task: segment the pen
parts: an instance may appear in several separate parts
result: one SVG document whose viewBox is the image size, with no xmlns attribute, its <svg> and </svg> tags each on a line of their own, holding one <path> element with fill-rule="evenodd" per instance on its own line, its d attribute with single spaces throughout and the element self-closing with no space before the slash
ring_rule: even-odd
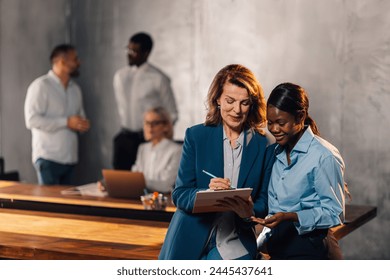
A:
<svg viewBox="0 0 390 280">
<path fill-rule="evenodd" d="M 218 178 L 216 176 L 204 170 L 201 171 L 213 178 Z M 229 189 L 234 189 L 233 185 L 232 187 L 231 185 Z"/>
<path fill-rule="evenodd" d="M 218 178 L 216 176 L 204 170 L 201 171 L 213 178 Z"/>
</svg>

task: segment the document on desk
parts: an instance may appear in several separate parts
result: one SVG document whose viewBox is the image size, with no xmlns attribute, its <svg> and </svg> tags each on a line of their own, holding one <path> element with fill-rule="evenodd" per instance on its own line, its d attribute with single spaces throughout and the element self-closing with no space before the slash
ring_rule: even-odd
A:
<svg viewBox="0 0 390 280">
<path fill-rule="evenodd" d="M 92 183 L 75 187 L 72 187 L 61 191 L 61 194 L 66 195 L 73 195 L 90 196 L 101 197 L 105 197 L 107 196 L 107 192 L 103 191 L 100 190 L 96 182 L 94 183 Z"/>
<path fill-rule="evenodd" d="M 229 209 L 215 205 L 218 203 L 217 200 L 223 200 L 224 198 L 238 196 L 244 199 L 248 199 L 251 193 L 252 188 L 238 188 L 240 189 L 220 190 L 207 190 L 197 191 L 194 206 L 192 213 L 218 212 L 230 211 Z"/>
</svg>

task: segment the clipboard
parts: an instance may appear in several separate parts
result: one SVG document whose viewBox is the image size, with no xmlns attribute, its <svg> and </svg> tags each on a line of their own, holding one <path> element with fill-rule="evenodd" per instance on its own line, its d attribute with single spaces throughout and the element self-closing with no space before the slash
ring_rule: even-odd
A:
<svg viewBox="0 0 390 280">
<path fill-rule="evenodd" d="M 252 188 L 237 188 L 239 189 L 221 190 L 214 191 L 212 190 L 202 190 L 197 192 L 196 194 L 194 206 L 192 212 L 193 213 L 219 212 L 231 211 L 228 209 L 223 207 L 215 206 L 218 200 L 225 199 L 223 198 L 238 196 L 247 199 L 250 195 L 252 191 Z"/>
</svg>

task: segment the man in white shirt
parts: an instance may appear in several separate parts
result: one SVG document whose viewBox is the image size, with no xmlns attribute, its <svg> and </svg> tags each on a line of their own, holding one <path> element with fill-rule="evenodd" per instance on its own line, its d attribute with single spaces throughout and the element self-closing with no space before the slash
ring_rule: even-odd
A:
<svg viewBox="0 0 390 280">
<path fill-rule="evenodd" d="M 130 170 L 135 161 L 137 153 L 138 146 L 145 141 L 143 135 L 143 116 L 146 111 L 155 107 L 164 107 L 170 114 L 173 121 L 177 120 L 177 111 L 176 104 L 169 77 L 159 69 L 147 62 L 148 57 L 153 47 L 153 42 L 151 37 L 145 33 L 137 33 L 130 38 L 127 48 L 128 60 L 129 65 L 120 69 L 115 73 L 113 83 L 115 95 L 118 107 L 121 126 L 121 130 L 115 137 L 113 143 L 113 165 L 114 169 Z"/>
<path fill-rule="evenodd" d="M 52 52 L 50 57 L 52 68 L 48 73 L 34 80 L 28 88 L 24 107 L 26 127 L 32 131 L 32 159 L 38 175 L 38 180 L 40 184 L 49 185 L 58 185 L 56 184 L 68 185 L 72 185 L 72 175 L 74 167 L 78 161 L 78 132 L 86 132 L 90 126 L 89 121 L 86 119 L 82 103 L 82 96 L 80 88 L 71 78 L 77 76 L 80 63 L 75 47 L 68 44 L 63 44 L 55 47 Z"/>
</svg>

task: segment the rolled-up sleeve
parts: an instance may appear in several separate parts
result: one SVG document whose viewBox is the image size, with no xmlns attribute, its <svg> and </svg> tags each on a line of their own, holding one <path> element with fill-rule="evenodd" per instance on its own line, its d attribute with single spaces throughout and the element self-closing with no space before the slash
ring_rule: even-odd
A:
<svg viewBox="0 0 390 280">
<path fill-rule="evenodd" d="M 344 220 L 345 199 L 344 198 L 344 164 L 341 160 L 332 155 L 329 155 L 321 160 L 320 165 L 315 169 L 314 176 L 314 186 L 319 198 L 319 203 L 314 207 L 302 210 L 297 212 L 299 221 L 297 228 L 300 234 L 311 231 L 316 228 L 320 229 L 323 228 L 329 228 L 341 224 Z"/>
</svg>

